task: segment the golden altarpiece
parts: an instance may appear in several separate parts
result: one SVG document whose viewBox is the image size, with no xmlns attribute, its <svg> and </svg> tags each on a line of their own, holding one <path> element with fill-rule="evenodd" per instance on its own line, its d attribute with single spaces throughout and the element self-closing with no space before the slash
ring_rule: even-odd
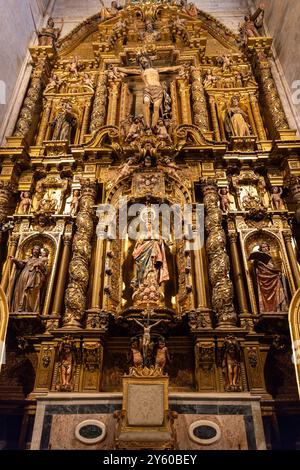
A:
<svg viewBox="0 0 300 470">
<path fill-rule="evenodd" d="M 300 145 L 294 130 L 290 129 L 271 71 L 271 38 L 257 35 L 237 36 L 210 16 L 189 5 L 148 1 L 132 3 L 121 9 L 108 8 L 88 19 L 64 38 L 41 41 L 39 46 L 31 47 L 32 75 L 14 132 L 0 152 L 1 285 L 9 306 L 6 364 L 2 367 L 0 393 L 7 410 L 22 409 L 21 447 L 28 444 L 37 404 L 46 403 L 44 420 L 36 418 L 32 448 L 114 448 L 114 410 L 120 408 L 123 376 L 129 373 L 133 336 L 141 337 L 141 327 L 151 326 L 151 340 L 163 337 L 171 358 L 166 366 L 169 381 L 170 409 L 177 412 L 177 448 L 224 448 L 249 449 L 264 448 L 263 417 L 267 446 L 280 446 L 280 411 L 287 416 L 297 411 L 297 391 L 288 326 L 288 307 L 300 284 L 297 256 L 297 223 L 300 200 Z M 99 216 L 99 205 L 130 206 L 140 203 L 150 208 L 152 203 L 192 207 L 191 238 L 176 239 L 173 225 L 167 241 L 157 243 L 168 275 L 160 283 L 156 272 L 134 284 L 136 245 L 129 237 L 111 237 L 111 226 Z M 76 441 L 72 426 L 79 425 L 88 416 L 101 419 L 106 427 L 106 438 L 97 444 L 85 444 L 90 428 Z M 203 416 L 218 427 L 216 441 L 203 434 Z M 196 207 L 203 208 L 201 231 L 196 231 Z M 199 236 L 201 242 L 194 250 L 190 244 Z M 227 429 L 231 428 L 240 429 L 234 439 Z"/>
</svg>

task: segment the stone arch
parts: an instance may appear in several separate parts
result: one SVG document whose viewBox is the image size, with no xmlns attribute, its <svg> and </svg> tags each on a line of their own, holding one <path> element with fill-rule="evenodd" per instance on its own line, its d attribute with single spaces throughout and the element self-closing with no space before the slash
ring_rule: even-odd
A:
<svg viewBox="0 0 300 470">
<path fill-rule="evenodd" d="M 5 349 L 5 342 L 8 324 L 9 315 L 9 311 L 7 299 L 5 294 L 1 286 L 0 287 L 0 370 L 4 359 Z"/>
</svg>

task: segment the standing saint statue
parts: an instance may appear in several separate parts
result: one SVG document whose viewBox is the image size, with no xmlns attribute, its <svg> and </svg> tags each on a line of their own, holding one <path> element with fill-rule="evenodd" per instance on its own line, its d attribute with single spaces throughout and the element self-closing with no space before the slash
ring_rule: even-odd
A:
<svg viewBox="0 0 300 470">
<path fill-rule="evenodd" d="M 251 15 L 248 15 L 244 17 L 244 23 L 240 25 L 240 32 L 242 37 L 245 44 L 247 44 L 249 36 L 250 37 L 259 37 L 258 29 L 259 29 L 263 26 L 264 12 L 265 14 L 264 7 L 265 9 L 264 4 L 260 4 L 256 11 Z M 259 20 L 260 17 L 260 22 Z"/>
<path fill-rule="evenodd" d="M 239 105 L 239 97 L 233 96 L 231 100 L 231 106 L 227 109 L 225 117 L 225 127 L 226 131 L 230 137 L 247 137 L 251 135 L 251 130 L 247 114 L 243 111 Z"/>
<path fill-rule="evenodd" d="M 47 258 L 49 257 L 43 254 L 40 246 L 37 245 L 32 248 L 32 255 L 26 260 L 20 260 L 10 256 L 10 258 L 15 265 L 20 273 L 15 285 L 14 293 L 12 303 L 12 312 L 26 312 L 41 313 L 47 276 Z"/>
<path fill-rule="evenodd" d="M 156 304 L 164 298 L 164 296 L 160 290 L 160 285 L 164 282 L 169 280 L 169 272 L 166 258 L 164 242 L 160 236 L 152 232 L 151 222 L 148 222 L 146 233 L 143 233 L 137 241 L 132 254 L 135 264 L 135 276 L 131 283 L 134 289 L 133 298 L 134 304 L 146 304 L 151 302 Z"/>
<path fill-rule="evenodd" d="M 286 291 L 284 285 L 284 279 L 281 270 L 275 268 L 270 251 L 270 246 L 264 241 L 259 247 L 259 251 L 255 251 L 250 255 L 249 260 L 254 262 L 254 267 L 258 293 L 259 309 L 260 313 L 265 313 L 286 312 L 288 308 Z"/>
<path fill-rule="evenodd" d="M 56 28 L 55 25 L 54 21 L 52 17 L 50 17 L 47 22 L 47 26 L 41 29 L 42 30 L 38 32 L 39 45 L 42 46 L 51 46 L 55 47 L 61 33 L 63 26 L 63 19 L 61 28 Z"/>
<path fill-rule="evenodd" d="M 55 118 L 52 122 L 51 125 L 53 129 L 52 141 L 66 141 L 71 142 L 71 137 L 72 129 L 76 127 L 77 120 L 72 112 L 72 105 L 69 103 L 64 103 L 61 110 L 60 110 Z"/>
<path fill-rule="evenodd" d="M 164 92 L 160 79 L 159 73 L 175 72 L 181 69 L 181 66 L 163 67 L 153 68 L 150 59 L 146 54 L 139 54 L 137 57 L 137 61 L 141 69 L 130 69 L 118 67 L 119 71 L 127 75 L 140 75 L 144 83 L 143 96 L 143 111 L 145 127 L 149 129 L 153 128 L 157 125 L 160 111 L 163 100 Z"/>
</svg>

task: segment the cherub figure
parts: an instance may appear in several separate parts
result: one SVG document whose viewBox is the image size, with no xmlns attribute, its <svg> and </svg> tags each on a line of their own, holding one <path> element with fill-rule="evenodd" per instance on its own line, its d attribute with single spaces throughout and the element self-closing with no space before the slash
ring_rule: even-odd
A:
<svg viewBox="0 0 300 470">
<path fill-rule="evenodd" d="M 158 341 L 158 345 L 156 350 L 155 361 L 155 367 L 164 370 L 165 367 L 167 362 L 170 362 L 170 358 L 167 347 L 166 346 L 165 339 L 161 336 Z"/>
<path fill-rule="evenodd" d="M 242 390 L 239 384 L 240 369 L 241 357 L 241 349 L 239 344 L 236 338 L 232 335 L 228 335 L 225 339 L 223 348 L 222 349 L 222 365 L 223 373 L 225 377 L 225 391 L 233 391 L 238 392 Z"/>
<path fill-rule="evenodd" d="M 184 63 L 186 64 L 181 65 L 179 70 L 178 73 L 178 77 L 184 79 L 189 79 L 190 73 L 190 68 L 189 64 Z"/>
<path fill-rule="evenodd" d="M 137 163 L 137 157 L 130 157 L 121 167 L 117 178 L 115 182 L 116 185 L 121 179 L 122 179 L 130 175 L 132 171 L 133 171 L 132 166 Z"/>
<path fill-rule="evenodd" d="M 132 122 L 127 135 L 125 139 L 125 142 L 131 141 L 139 137 L 141 130 L 141 118 L 139 117 L 135 117 Z"/>
<path fill-rule="evenodd" d="M 22 192 L 21 193 L 21 201 L 19 205 L 19 213 L 22 214 L 28 214 L 30 209 L 31 203 L 31 195 L 29 191 L 24 191 Z"/>
<path fill-rule="evenodd" d="M 164 123 L 163 119 L 159 119 L 157 125 L 157 137 L 160 139 L 169 143 L 173 143 L 172 142 L 171 138 Z"/>
<path fill-rule="evenodd" d="M 128 356 L 128 362 L 135 367 L 142 367 L 143 365 L 143 358 L 140 350 L 139 343 L 139 339 L 136 337 L 131 338 L 130 349 Z"/>
<path fill-rule="evenodd" d="M 277 186 L 273 186 L 275 187 L 272 187 L 272 191 L 271 200 L 275 209 L 277 210 L 281 210 L 283 207 L 283 201 L 281 197 L 283 192 L 282 188 Z"/>
<path fill-rule="evenodd" d="M 83 85 L 87 86 L 93 89 L 94 89 L 94 84 L 92 79 L 86 72 L 83 76 L 83 77 L 82 81 Z"/>
<path fill-rule="evenodd" d="M 228 72 L 231 70 L 231 67 L 233 63 L 231 57 L 227 55 L 224 55 L 218 59 L 218 62 L 221 64 L 223 73 Z"/>
<path fill-rule="evenodd" d="M 78 56 L 73 56 L 73 58 L 70 64 L 68 64 L 67 70 L 76 77 L 78 77 L 79 73 L 83 66 L 82 62 L 79 60 Z"/>
<path fill-rule="evenodd" d="M 230 202 L 228 188 L 226 187 L 219 189 L 218 193 L 220 197 L 220 205 L 222 212 L 227 213 L 230 209 Z"/>
<path fill-rule="evenodd" d="M 111 64 L 109 64 L 107 70 L 107 75 L 109 80 L 121 79 L 125 77 L 125 74 L 119 71 L 117 67 L 115 65 Z"/>
<path fill-rule="evenodd" d="M 70 214 L 71 216 L 75 216 L 77 214 L 79 206 L 80 194 L 80 190 L 76 189 L 73 192 L 73 197 L 71 201 L 70 208 Z"/>
</svg>

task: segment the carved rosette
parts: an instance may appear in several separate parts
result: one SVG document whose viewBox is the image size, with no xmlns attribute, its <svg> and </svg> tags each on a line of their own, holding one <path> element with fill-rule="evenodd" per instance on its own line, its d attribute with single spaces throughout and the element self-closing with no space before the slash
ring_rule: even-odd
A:
<svg viewBox="0 0 300 470">
<path fill-rule="evenodd" d="M 86 303 L 86 296 L 89 278 L 89 265 L 91 258 L 91 241 L 94 229 L 94 208 L 96 193 L 96 185 L 88 181 L 84 182 L 81 189 L 82 193 L 80 201 L 79 211 L 76 220 L 77 230 L 74 236 L 72 247 L 72 259 L 69 266 L 69 282 L 65 297 L 65 303 L 66 309 L 63 322 L 63 325 L 69 327 L 81 327 L 81 321 L 85 311 Z"/>
<path fill-rule="evenodd" d="M 106 72 L 99 73 L 99 78 L 95 96 L 94 104 L 92 113 L 90 130 L 92 133 L 101 127 L 105 125 L 106 112 L 107 94 L 107 82 L 108 80 Z"/>
<path fill-rule="evenodd" d="M 192 66 L 191 71 L 191 75 L 192 83 L 191 87 L 192 91 L 192 103 L 194 115 L 193 117 L 195 125 L 199 127 L 202 132 L 206 132 L 209 131 L 209 122 L 207 109 L 205 95 L 205 91 L 202 83 L 202 79 L 200 70 Z"/>
<path fill-rule="evenodd" d="M 209 276 L 212 287 L 212 303 L 216 316 L 217 326 L 226 328 L 236 324 L 236 315 L 233 304 L 233 288 L 231 280 L 229 276 L 230 267 L 229 258 L 226 252 L 226 238 L 225 233 L 222 227 L 222 212 L 218 205 L 219 196 L 217 187 L 214 181 L 207 181 L 203 183 L 204 204 L 206 213 L 205 222 L 205 226 L 207 235 L 206 246 L 209 263 Z"/>
<path fill-rule="evenodd" d="M 34 62 L 34 66 L 29 87 L 19 115 L 14 134 L 17 137 L 27 137 L 31 129 L 32 123 L 34 120 L 35 115 L 42 99 L 42 94 L 46 84 L 49 73 L 49 59 L 51 59 L 53 55 L 52 47 L 49 51 L 42 50 L 38 52 L 38 48 L 33 48 L 31 52 Z"/>
<path fill-rule="evenodd" d="M 267 106 L 275 129 L 277 130 L 284 129 L 289 129 L 289 125 L 281 102 L 275 82 L 272 75 L 271 66 L 267 59 L 263 59 L 261 60 L 257 60 L 256 67 L 258 78 L 262 88 Z"/>
</svg>

